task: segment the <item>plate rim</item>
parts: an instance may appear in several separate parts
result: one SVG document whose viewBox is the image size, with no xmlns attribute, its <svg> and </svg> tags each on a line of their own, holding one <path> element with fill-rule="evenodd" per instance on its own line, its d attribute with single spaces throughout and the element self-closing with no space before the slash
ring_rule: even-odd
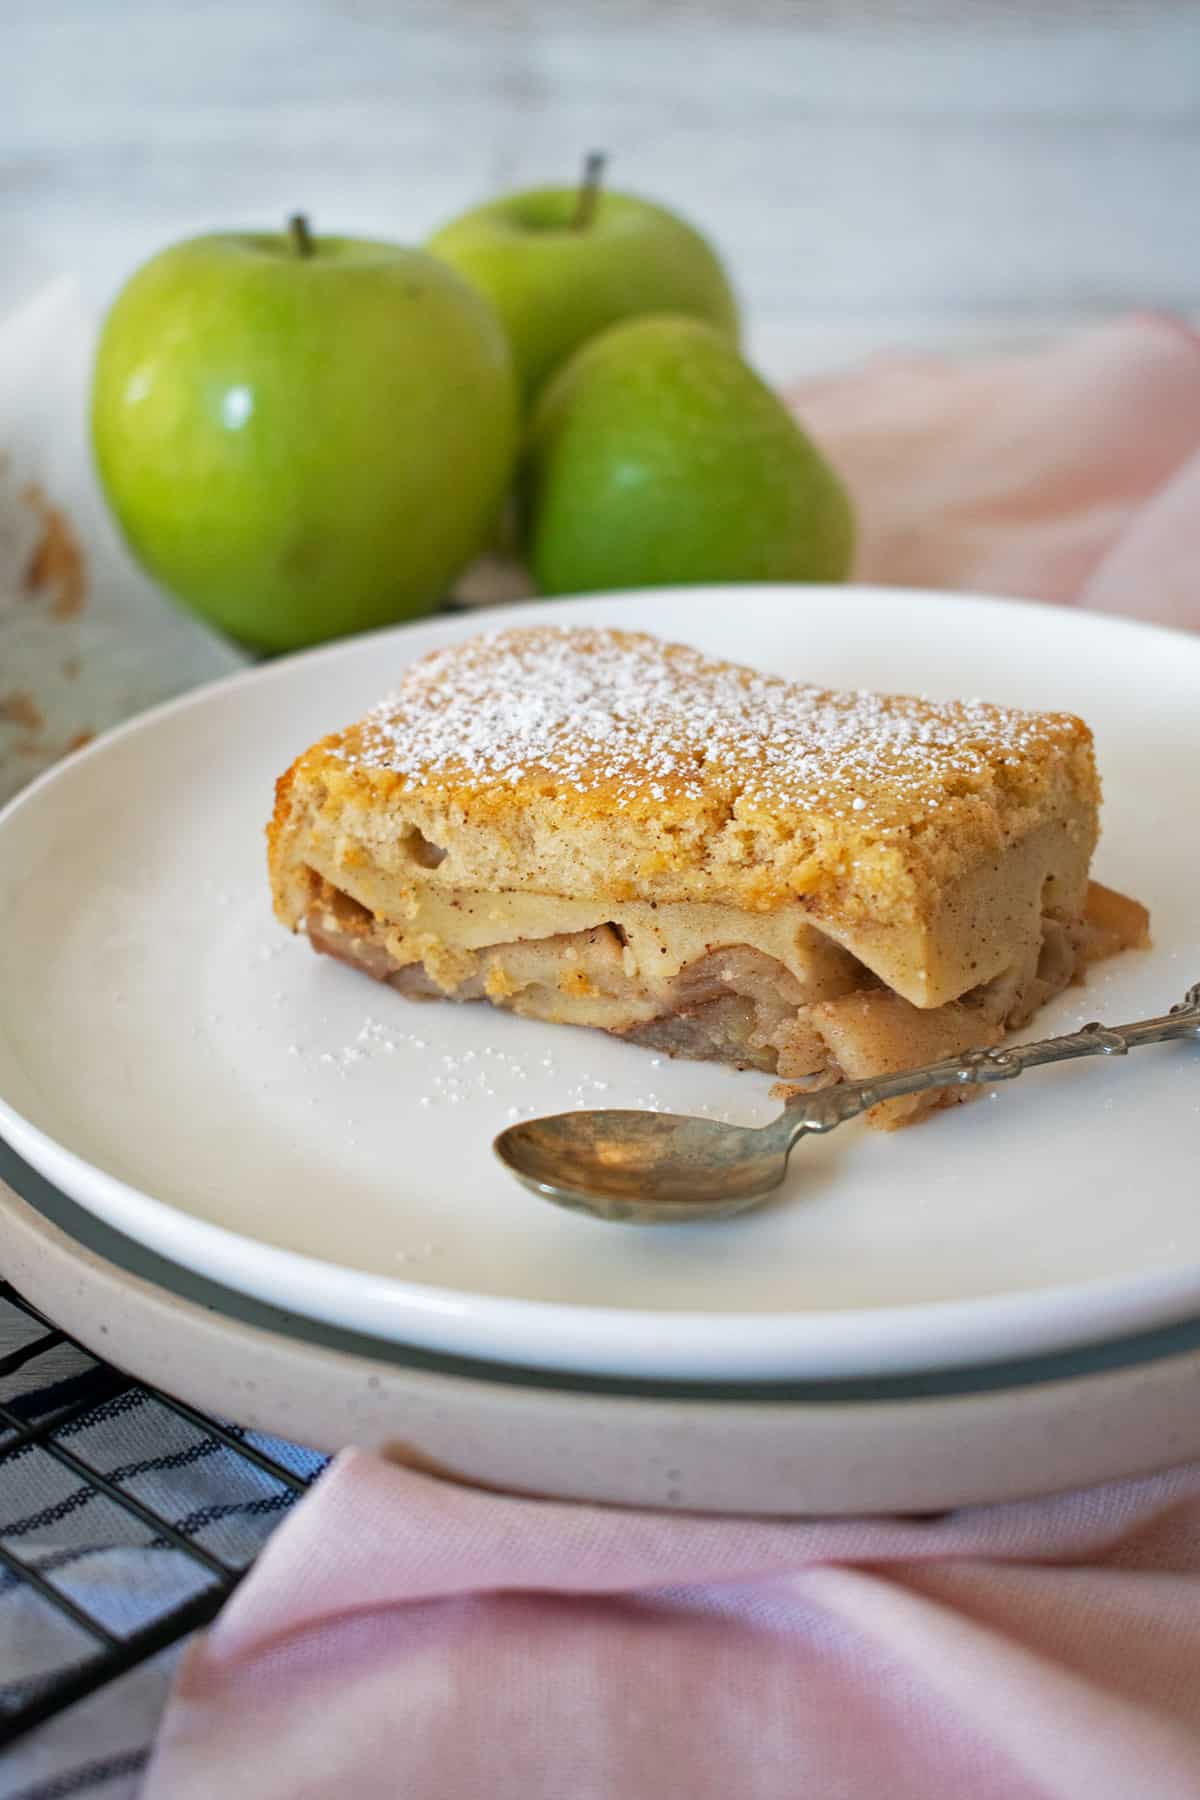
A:
<svg viewBox="0 0 1200 1800">
<path fill-rule="evenodd" d="M 1096 1339 L 1081 1317 L 1105 1309 L 1105 1341 L 1178 1322 L 1200 1306 L 1200 1264 L 997 1294 L 854 1309 L 716 1314 L 696 1310 L 570 1303 L 473 1293 L 323 1260 L 204 1219 L 100 1169 L 28 1119 L 0 1093 L 0 1132 L 32 1167 L 109 1225 L 176 1263 L 180 1226 L 202 1255 L 188 1265 L 224 1285 L 337 1325 L 404 1341 L 393 1316 L 419 1322 L 429 1347 L 512 1363 L 519 1359 L 496 1348 L 463 1350 L 462 1324 L 471 1315 L 488 1339 L 514 1321 L 535 1315 L 555 1346 L 524 1362 L 551 1369 L 616 1375 L 626 1363 L 621 1326 L 630 1316 L 667 1321 L 672 1343 L 658 1348 L 655 1373 L 663 1379 L 693 1377 L 717 1318 L 728 1331 L 736 1320 L 740 1341 L 721 1359 L 731 1381 L 779 1378 L 786 1334 L 803 1317 L 809 1342 L 808 1373 L 879 1374 L 878 1353 L 854 1355 L 861 1333 L 888 1335 L 888 1368 L 930 1372 L 960 1365 L 962 1358 L 946 1346 L 969 1326 L 980 1362 L 999 1359 L 1017 1332 L 1012 1314 L 1028 1309 L 1044 1315 L 1037 1334 L 1038 1351 L 1051 1353 Z M 640 589 L 437 615 L 318 646 L 219 678 L 163 702 L 103 734 L 86 748 L 41 774 L 0 810 L 0 842 L 15 820 L 116 745 L 235 691 L 287 679 L 298 666 L 359 656 L 368 645 L 422 631 L 437 643 L 589 604 L 740 595 L 756 600 L 800 595 L 810 601 L 857 598 L 901 606 L 906 599 L 947 611 L 962 607 L 1045 616 L 1045 603 L 937 590 L 892 588 L 876 585 L 712 584 L 703 588 Z M 1086 635 L 1149 636 L 1187 646 L 1189 657 L 1200 652 L 1195 635 L 1142 621 L 1057 607 L 1052 609 Z M 283 1303 L 245 1259 L 248 1250 L 288 1276 L 292 1284 Z M 812 1356 L 814 1336 L 826 1346 L 825 1355 Z"/>
<path fill-rule="evenodd" d="M 783 1411 L 799 1406 L 868 1408 L 877 1405 L 957 1400 L 1095 1380 L 1182 1356 L 1200 1358 L 1200 1312 L 1143 1334 L 1099 1339 L 1064 1350 L 1001 1361 L 957 1364 L 945 1369 L 826 1379 L 789 1376 L 737 1381 L 705 1376 L 679 1380 L 653 1375 L 604 1375 L 464 1356 L 327 1323 L 249 1295 L 148 1248 L 99 1217 L 27 1163 L 0 1136 L 0 1213 L 10 1196 L 68 1241 L 80 1256 L 92 1258 L 174 1302 L 215 1314 L 235 1328 L 288 1338 L 302 1348 L 400 1368 L 441 1379 L 561 1392 L 583 1399 L 600 1397 L 711 1408 L 773 1407 Z M 189 1288 L 198 1283 L 204 1291 L 198 1296 L 165 1280 L 157 1267 L 136 1267 L 130 1259 L 149 1258 Z M 310 1332 L 339 1334 L 351 1343 L 311 1338 Z"/>
<path fill-rule="evenodd" d="M 1149 1473 L 1179 1462 L 1200 1431 L 1191 1401 L 1200 1360 L 1200 1320 L 1184 1343 L 1164 1344 L 1148 1355 L 1032 1383 L 887 1396 L 677 1394 L 517 1378 L 499 1365 L 482 1372 L 397 1361 L 394 1346 L 368 1343 L 365 1350 L 304 1342 L 261 1319 L 229 1314 L 111 1256 L 110 1229 L 50 1188 L 102 1240 L 100 1248 L 69 1233 L 62 1222 L 0 1176 L 0 1225 L 13 1228 L 15 1270 L 28 1298 L 94 1355 L 212 1415 L 236 1413 L 239 1424 L 333 1453 L 352 1443 L 440 1477 L 552 1499 L 715 1514 L 797 1517 L 919 1512 L 1019 1500 Z"/>
<path fill-rule="evenodd" d="M 218 1283 L 346 1328 L 405 1342 L 400 1320 L 422 1325 L 422 1340 L 434 1349 L 492 1360 L 530 1363 L 549 1369 L 616 1375 L 625 1367 L 628 1318 L 670 1320 L 671 1345 L 659 1347 L 655 1373 L 666 1379 L 694 1377 L 714 1328 L 714 1315 L 703 1311 L 587 1305 L 474 1294 L 335 1264 L 196 1217 L 97 1168 L 24 1119 L 0 1095 L 0 1133 L 29 1164 L 95 1216 L 169 1260 L 180 1260 L 179 1221 L 203 1258 L 188 1264 Z M 950 1346 L 969 1332 L 980 1362 L 1002 1360 L 1014 1336 L 1011 1313 L 1020 1306 L 1053 1315 L 1038 1333 L 1037 1352 L 1049 1354 L 1095 1340 L 1094 1311 L 1105 1306 L 1104 1339 L 1115 1339 L 1179 1322 L 1200 1308 L 1199 1264 L 1130 1278 L 1112 1277 L 1030 1291 L 822 1313 L 793 1311 L 720 1315 L 722 1326 L 738 1329 L 739 1345 L 722 1359 L 729 1380 L 766 1380 L 773 1369 L 780 1378 L 781 1343 L 802 1316 L 810 1339 L 819 1335 L 825 1354 L 808 1357 L 811 1378 L 881 1374 L 875 1356 L 854 1353 L 864 1331 L 889 1335 L 889 1367 L 914 1373 L 948 1370 L 961 1364 L 961 1354 Z M 470 1314 L 483 1329 L 476 1344 L 506 1335 L 505 1326 L 536 1315 L 543 1335 L 570 1349 L 564 1362 L 550 1349 L 537 1356 L 463 1347 L 463 1334 L 453 1328 Z M 271 1292 L 273 1271 L 284 1271 L 294 1282 L 284 1303 Z M 270 1260 L 266 1282 L 246 1260 L 247 1251 Z M 931 1355 L 926 1340 L 933 1335 L 945 1346 Z"/>
<path fill-rule="evenodd" d="M 173 695 L 107 729 L 45 769 L 0 806 L 0 831 L 36 796 L 127 737 L 239 687 L 271 683 L 310 661 L 351 655 L 365 645 L 436 627 L 482 630 L 544 617 L 547 612 L 598 603 L 651 601 L 684 594 L 700 603 L 707 597 L 741 594 L 753 598 L 786 594 L 818 600 L 851 596 L 881 599 L 901 607 L 908 600 L 950 609 L 968 606 L 976 611 L 995 609 L 1070 619 L 1086 630 L 1171 641 L 1189 646 L 1194 655 L 1200 639 L 1195 633 L 1156 622 L 1085 610 L 1069 604 L 953 589 L 930 589 L 869 583 L 738 583 L 730 582 L 627 589 L 521 601 L 440 612 L 332 640 L 252 663 Z"/>
</svg>

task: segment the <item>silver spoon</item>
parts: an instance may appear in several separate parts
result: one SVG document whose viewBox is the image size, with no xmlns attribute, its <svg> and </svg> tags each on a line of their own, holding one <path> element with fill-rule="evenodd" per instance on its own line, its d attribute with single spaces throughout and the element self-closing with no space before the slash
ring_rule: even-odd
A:
<svg viewBox="0 0 1200 1800">
<path fill-rule="evenodd" d="M 1124 1054 L 1143 1045 L 1176 1038 L 1200 1038 L 1200 987 L 1198 983 L 1168 1015 L 1111 1028 L 1094 1022 L 1071 1034 L 1024 1045 L 978 1050 L 924 1067 L 793 1096 L 775 1121 L 756 1129 L 686 1116 L 617 1109 L 568 1112 L 512 1125 L 494 1140 L 495 1153 L 512 1173 L 541 1198 L 609 1221 L 639 1224 L 669 1223 L 728 1216 L 754 1207 L 783 1182 L 790 1150 L 805 1134 L 826 1132 L 883 1101 L 934 1089 L 986 1084 L 1015 1078 L 1028 1069 L 1080 1057 Z"/>
</svg>

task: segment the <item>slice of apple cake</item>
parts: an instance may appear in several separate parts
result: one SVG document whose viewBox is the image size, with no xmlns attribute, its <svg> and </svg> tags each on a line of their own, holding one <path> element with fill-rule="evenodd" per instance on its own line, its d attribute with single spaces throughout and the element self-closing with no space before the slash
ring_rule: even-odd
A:
<svg viewBox="0 0 1200 1800">
<path fill-rule="evenodd" d="M 1084 962 L 1147 938 L 1145 909 L 1088 881 L 1100 800 L 1090 731 L 1078 718 L 987 705 L 824 690 L 746 669 L 637 632 L 541 626 L 477 637 L 431 654 L 405 671 L 398 692 L 356 724 L 314 745 L 281 777 L 267 837 L 275 912 L 314 945 L 417 999 L 483 1000 L 547 1022 L 595 1026 L 663 1051 L 770 1071 L 794 1085 L 864 1077 L 996 1042 L 1071 981 Z M 874 1122 L 894 1125 L 945 1100 L 937 1094 L 890 1103 Z"/>
</svg>

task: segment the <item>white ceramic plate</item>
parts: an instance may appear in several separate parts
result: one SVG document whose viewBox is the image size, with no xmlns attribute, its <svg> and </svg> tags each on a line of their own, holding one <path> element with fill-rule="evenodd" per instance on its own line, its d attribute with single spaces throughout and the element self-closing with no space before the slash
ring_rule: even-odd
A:
<svg viewBox="0 0 1200 1800">
<path fill-rule="evenodd" d="M 587 1104 L 658 1105 L 758 1122 L 772 1115 L 768 1078 L 667 1061 L 595 1034 L 539 1026 L 478 1008 L 416 1007 L 288 938 L 271 919 L 261 840 L 274 777 L 311 739 L 359 714 L 415 655 L 479 629 L 478 619 L 450 619 L 356 641 L 237 677 L 128 726 L 36 784 L 0 818 L 0 1129 L 29 1161 L 95 1214 L 176 1261 L 275 1304 L 363 1331 L 468 1355 L 575 1370 L 719 1379 L 893 1372 L 1027 1355 L 1171 1321 L 1200 1306 L 1200 1054 L 1185 1046 L 1148 1050 L 1126 1063 L 1059 1068 L 895 1137 L 849 1127 L 796 1153 L 790 1183 L 773 1206 L 727 1225 L 633 1231 L 558 1212 L 524 1193 L 492 1160 L 490 1139 L 515 1114 Z M 1075 709 L 1095 726 L 1106 785 L 1106 832 L 1096 871 L 1153 905 L 1156 949 L 1117 960 L 1043 1014 L 1038 1030 L 1165 1010 L 1200 973 L 1196 807 L 1200 747 L 1200 640 L 1057 610 L 893 591 L 748 589 L 675 592 L 517 609 L 503 616 L 631 623 L 775 670 L 821 681 Z"/>
</svg>

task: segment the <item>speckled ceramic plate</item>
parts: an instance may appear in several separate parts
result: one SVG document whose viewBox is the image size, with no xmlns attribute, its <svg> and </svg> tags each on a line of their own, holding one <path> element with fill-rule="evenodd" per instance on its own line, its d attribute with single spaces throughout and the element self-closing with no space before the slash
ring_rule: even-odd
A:
<svg viewBox="0 0 1200 1800">
<path fill-rule="evenodd" d="M 702 1511 L 785 1515 L 921 1512 L 1045 1493 L 1150 1471 L 1200 1454 L 1200 1321 L 1053 1357 L 931 1375 L 820 1383 L 682 1384 L 568 1376 L 435 1355 L 288 1315 L 177 1267 L 116 1232 L 52 1188 L 0 1141 L 0 1270 L 52 1319 L 103 1358 L 209 1412 L 331 1452 L 353 1444 L 473 1483 L 561 1498 Z"/>
<path fill-rule="evenodd" d="M 653 1057 L 614 1040 L 466 1008 L 413 1006 L 288 938 L 271 919 L 261 841 L 274 776 L 315 736 L 359 714 L 415 655 L 480 628 L 459 618 L 362 639 L 234 678 L 124 728 L 31 788 L 0 819 L 0 1128 L 24 1157 L 96 1216 L 173 1261 L 284 1309 L 439 1352 L 595 1374 L 699 1380 L 848 1377 L 1032 1354 L 1162 1324 L 1200 1309 L 1200 1210 L 1194 1205 L 1200 1054 L 1184 1046 L 1144 1052 L 1123 1065 L 1065 1067 L 895 1138 L 846 1130 L 800 1150 L 776 1203 L 733 1224 L 633 1232 L 554 1211 L 515 1186 L 491 1156 L 491 1136 L 513 1116 L 588 1101 L 702 1110 L 752 1122 L 769 1116 L 768 1078 Z M 1054 609 L 892 591 L 751 589 L 672 592 L 517 609 L 506 617 L 630 623 L 768 668 L 837 685 L 886 687 L 1076 709 L 1095 726 L 1106 787 L 1105 835 L 1096 870 L 1152 905 L 1156 949 L 1116 960 L 1041 1016 L 1039 1030 L 1164 1010 L 1200 973 L 1194 819 L 1200 752 L 1200 640 Z"/>
</svg>

